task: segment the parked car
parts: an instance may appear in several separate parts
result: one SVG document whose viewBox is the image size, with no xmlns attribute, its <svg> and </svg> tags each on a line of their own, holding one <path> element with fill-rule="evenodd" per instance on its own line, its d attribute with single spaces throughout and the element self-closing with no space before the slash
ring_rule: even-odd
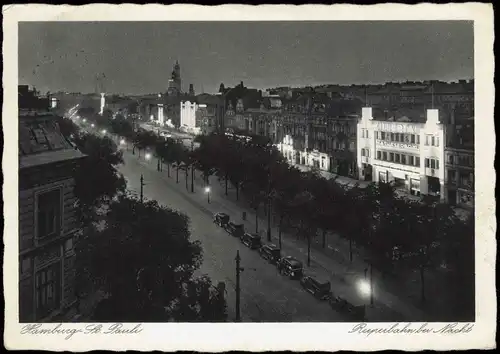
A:
<svg viewBox="0 0 500 354">
<path fill-rule="evenodd" d="M 241 237 L 245 232 L 244 231 L 244 225 L 242 224 L 237 224 L 231 221 L 229 221 L 226 225 L 226 229 L 228 233 L 229 233 L 233 236 L 237 237 Z"/>
<path fill-rule="evenodd" d="M 225 214 L 226 213 L 219 212 L 214 215 L 213 222 L 218 225 L 222 227 L 225 227 L 227 223 L 228 223 L 230 219 L 229 215 Z"/>
<path fill-rule="evenodd" d="M 256 249 L 261 247 L 261 237 L 257 234 L 244 233 L 240 238 L 243 244 L 252 249 Z"/>
<path fill-rule="evenodd" d="M 321 282 L 310 276 L 305 276 L 299 281 L 304 289 L 313 295 L 317 298 L 321 300 L 327 300 L 330 296 L 330 292 L 331 286 L 330 282 Z"/>
<path fill-rule="evenodd" d="M 303 267 L 302 263 L 293 257 L 289 256 L 281 258 L 277 265 L 279 270 L 280 274 L 290 277 L 292 279 L 300 279 L 303 274 Z"/>
<path fill-rule="evenodd" d="M 353 320 L 358 321 L 365 321 L 365 305 L 356 306 L 344 299 L 339 296 L 331 296 L 329 299 L 329 303 L 332 308 L 337 311 L 343 313 L 348 314 Z"/>
<path fill-rule="evenodd" d="M 259 250 L 259 254 L 260 254 L 262 258 L 266 259 L 269 263 L 276 264 L 277 264 L 281 257 L 281 252 L 280 248 L 273 244 L 269 244 L 262 246 Z"/>
</svg>

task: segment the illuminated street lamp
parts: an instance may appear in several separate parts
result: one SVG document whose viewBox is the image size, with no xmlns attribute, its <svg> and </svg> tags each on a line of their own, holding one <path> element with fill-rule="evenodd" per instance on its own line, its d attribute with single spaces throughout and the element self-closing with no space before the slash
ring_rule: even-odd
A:
<svg viewBox="0 0 500 354">
<path fill-rule="evenodd" d="M 207 200 L 209 204 L 210 202 L 210 187 L 206 186 L 208 187 L 205 187 L 205 193 L 207 193 Z"/>
<path fill-rule="evenodd" d="M 150 153 L 146 153 L 145 155 L 145 159 L 148 160 L 152 159 L 151 158 L 151 154 Z"/>
<path fill-rule="evenodd" d="M 120 141 L 120 145 L 125 145 L 126 143 L 125 139 L 121 139 Z"/>
<path fill-rule="evenodd" d="M 103 129 L 102 132 L 102 134 L 106 135 L 105 134 L 107 133 L 106 129 Z"/>
<path fill-rule="evenodd" d="M 91 126 L 93 128 L 96 126 L 92 123 Z"/>
<path fill-rule="evenodd" d="M 370 296 L 371 292 L 371 287 L 369 283 L 369 282 L 364 279 L 358 282 L 357 287 L 359 292 L 364 298 L 368 298 Z"/>
<path fill-rule="evenodd" d="M 83 120 L 84 124 L 86 121 L 85 117 Z"/>
</svg>

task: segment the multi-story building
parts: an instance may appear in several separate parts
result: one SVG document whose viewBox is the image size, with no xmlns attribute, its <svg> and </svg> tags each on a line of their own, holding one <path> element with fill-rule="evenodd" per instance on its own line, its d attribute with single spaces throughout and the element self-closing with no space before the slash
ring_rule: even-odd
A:
<svg viewBox="0 0 500 354">
<path fill-rule="evenodd" d="M 190 133 L 199 134 L 201 130 L 201 123 L 199 118 L 198 110 L 201 108 L 206 107 L 206 105 L 200 105 L 204 107 L 200 107 L 196 102 L 185 101 L 181 101 L 180 108 L 180 128 Z"/>
<path fill-rule="evenodd" d="M 357 127 L 357 157 L 360 179 L 369 180 L 379 182 L 393 183 L 397 188 L 403 189 L 413 195 L 426 195 L 438 197 L 444 200 L 444 185 L 445 181 L 444 164 L 445 126 L 440 120 L 440 112 L 435 109 L 427 109 L 425 121 L 419 122 L 421 117 L 418 112 L 412 111 L 405 112 L 404 115 L 391 117 L 387 120 L 375 119 L 372 108 L 367 107 L 362 109 L 362 115 Z"/>
<path fill-rule="evenodd" d="M 446 189 L 445 198 L 448 203 L 452 205 L 456 205 L 463 208 L 470 209 L 474 209 L 474 148 L 466 148 L 446 147 L 445 150 L 446 162 L 445 166 L 446 170 Z"/>
<path fill-rule="evenodd" d="M 84 155 L 72 146 L 62 135 L 52 114 L 30 113 L 19 117 L 19 314 L 20 322 L 66 321 L 70 318 L 76 301 L 74 264 L 75 260 L 74 243 L 75 236 L 81 231 L 81 225 L 76 213 L 76 198 L 74 192 L 75 181 L 73 175 L 74 170 Z"/>
</svg>

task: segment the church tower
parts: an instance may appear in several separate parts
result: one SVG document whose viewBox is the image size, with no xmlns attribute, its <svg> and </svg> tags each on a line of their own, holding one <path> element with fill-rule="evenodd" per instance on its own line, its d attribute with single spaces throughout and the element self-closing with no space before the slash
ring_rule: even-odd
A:
<svg viewBox="0 0 500 354">
<path fill-rule="evenodd" d="M 175 96 L 181 93 L 181 72 L 179 63 L 176 61 L 171 74 L 171 78 L 169 80 L 168 90 L 167 91 L 169 96 Z"/>
</svg>

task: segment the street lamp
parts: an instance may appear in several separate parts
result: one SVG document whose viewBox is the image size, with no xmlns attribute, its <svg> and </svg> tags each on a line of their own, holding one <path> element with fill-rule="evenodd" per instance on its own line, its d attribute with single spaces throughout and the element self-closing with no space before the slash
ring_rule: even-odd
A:
<svg viewBox="0 0 500 354">
<path fill-rule="evenodd" d="M 91 126 L 93 128 L 96 126 L 92 123 Z"/>
<path fill-rule="evenodd" d="M 83 123 L 87 122 L 86 121 L 85 117 L 83 120 Z"/>
<path fill-rule="evenodd" d="M 123 139 L 120 140 L 120 145 L 125 145 L 126 143 L 127 142 Z"/>
<path fill-rule="evenodd" d="M 151 154 L 150 153 L 146 153 L 145 155 L 145 159 L 148 160 L 152 159 L 151 158 Z"/>
<path fill-rule="evenodd" d="M 208 187 L 205 187 L 205 193 L 207 193 L 207 200 L 209 204 L 210 202 L 210 187 L 206 186 Z"/>
<path fill-rule="evenodd" d="M 103 129 L 102 132 L 103 136 L 104 135 L 107 133 L 106 129 Z"/>
</svg>

